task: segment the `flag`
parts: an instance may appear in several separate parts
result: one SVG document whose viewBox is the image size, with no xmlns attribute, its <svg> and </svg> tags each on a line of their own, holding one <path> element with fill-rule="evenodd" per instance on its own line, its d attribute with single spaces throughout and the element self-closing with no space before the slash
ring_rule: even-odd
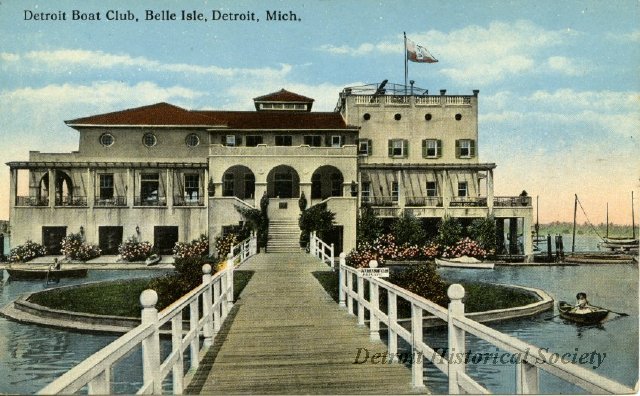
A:
<svg viewBox="0 0 640 396">
<path fill-rule="evenodd" d="M 407 54 L 406 55 L 407 59 L 413 62 L 426 63 L 434 63 L 439 62 L 426 48 L 416 44 L 411 40 L 407 38 L 406 43 Z"/>
</svg>

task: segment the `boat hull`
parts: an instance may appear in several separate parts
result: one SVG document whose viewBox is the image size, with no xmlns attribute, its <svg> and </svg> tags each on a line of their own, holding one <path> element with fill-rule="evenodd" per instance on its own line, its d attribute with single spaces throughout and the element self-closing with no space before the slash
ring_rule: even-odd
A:
<svg viewBox="0 0 640 396">
<path fill-rule="evenodd" d="M 562 318 L 581 324 L 596 324 L 602 322 L 606 318 L 610 311 L 603 309 L 598 309 L 592 312 L 588 313 L 577 313 L 571 312 L 574 306 L 564 301 L 560 301 L 558 304 L 559 313 Z"/>
<path fill-rule="evenodd" d="M 48 279 L 75 278 L 87 277 L 88 270 L 80 268 L 78 269 L 65 269 L 48 271 L 47 269 L 24 269 L 6 268 L 6 270 L 9 275 L 9 279 L 16 280 L 23 280 L 46 279 L 48 274 Z"/>
<path fill-rule="evenodd" d="M 445 260 L 436 258 L 435 261 L 437 266 L 442 267 L 464 268 L 481 269 L 494 269 L 494 263 L 487 263 L 483 262 L 473 263 L 464 263 Z"/>
</svg>

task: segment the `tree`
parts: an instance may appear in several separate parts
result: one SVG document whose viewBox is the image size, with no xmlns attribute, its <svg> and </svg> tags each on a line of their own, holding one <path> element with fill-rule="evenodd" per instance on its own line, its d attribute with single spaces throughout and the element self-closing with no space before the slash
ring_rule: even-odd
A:
<svg viewBox="0 0 640 396">
<path fill-rule="evenodd" d="M 496 243 L 496 224 L 493 216 L 487 216 L 489 217 L 474 219 L 468 227 L 469 236 L 474 240 L 485 250 L 490 254 L 496 251 L 497 244 Z"/>
<path fill-rule="evenodd" d="M 395 237 L 396 243 L 399 247 L 406 244 L 411 245 L 425 245 L 427 237 L 426 233 L 422 227 L 421 222 L 411 214 L 406 211 L 403 216 L 397 219 L 392 226 L 392 232 Z"/>
<path fill-rule="evenodd" d="M 356 239 L 358 244 L 366 243 L 371 244 L 379 237 L 381 236 L 384 230 L 383 220 L 377 217 L 376 217 L 374 212 L 370 205 L 364 205 L 358 215 L 357 222 L 357 228 Z"/>
<path fill-rule="evenodd" d="M 442 221 L 438 230 L 438 234 L 436 238 L 436 242 L 443 247 L 452 246 L 462 238 L 463 230 L 462 226 L 458 220 L 449 216 L 445 216 Z"/>
<path fill-rule="evenodd" d="M 299 220 L 299 226 L 301 230 L 300 241 L 305 242 L 309 240 L 309 236 L 312 231 L 316 231 L 318 236 L 322 239 L 329 235 L 329 233 L 333 231 L 335 226 L 335 214 L 327 209 L 326 203 L 321 203 L 301 212 Z"/>
<path fill-rule="evenodd" d="M 242 208 L 236 206 L 236 210 L 244 217 L 250 229 L 256 231 L 257 235 L 257 246 L 258 248 L 262 247 L 266 249 L 268 241 L 268 236 L 269 220 L 267 216 L 267 210 L 268 202 L 264 210 Z M 261 207 L 262 205 L 262 199 L 261 201 Z"/>
</svg>

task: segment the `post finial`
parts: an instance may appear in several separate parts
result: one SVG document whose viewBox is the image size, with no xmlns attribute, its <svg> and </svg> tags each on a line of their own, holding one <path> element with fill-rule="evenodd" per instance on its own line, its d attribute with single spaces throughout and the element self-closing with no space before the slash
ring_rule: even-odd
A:
<svg viewBox="0 0 640 396">
<path fill-rule="evenodd" d="M 158 297 L 157 292 L 151 289 L 145 289 L 141 294 L 139 300 L 143 308 L 154 308 L 158 300 Z"/>
<path fill-rule="evenodd" d="M 447 293 L 448 297 L 452 300 L 461 300 L 465 295 L 465 291 L 463 286 L 459 284 L 453 284 L 448 288 Z"/>
<path fill-rule="evenodd" d="M 202 270 L 204 274 L 210 274 L 212 270 L 212 269 L 211 265 L 207 263 L 202 266 Z"/>
</svg>

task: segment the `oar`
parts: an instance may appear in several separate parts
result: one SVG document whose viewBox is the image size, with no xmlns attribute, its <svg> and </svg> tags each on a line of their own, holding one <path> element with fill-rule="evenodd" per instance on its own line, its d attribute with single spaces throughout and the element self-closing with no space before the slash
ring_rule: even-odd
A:
<svg viewBox="0 0 640 396">
<path fill-rule="evenodd" d="M 628 314 L 623 312 L 619 312 L 613 311 L 612 310 L 597 306 L 592 306 L 592 307 L 601 309 L 606 310 L 610 312 L 618 315 L 623 317 L 628 316 L 630 315 Z"/>
<path fill-rule="evenodd" d="M 544 320 L 548 321 L 559 316 L 560 316 L 560 314 L 556 314 L 558 315 L 555 315 L 551 317 L 544 319 Z"/>
</svg>

